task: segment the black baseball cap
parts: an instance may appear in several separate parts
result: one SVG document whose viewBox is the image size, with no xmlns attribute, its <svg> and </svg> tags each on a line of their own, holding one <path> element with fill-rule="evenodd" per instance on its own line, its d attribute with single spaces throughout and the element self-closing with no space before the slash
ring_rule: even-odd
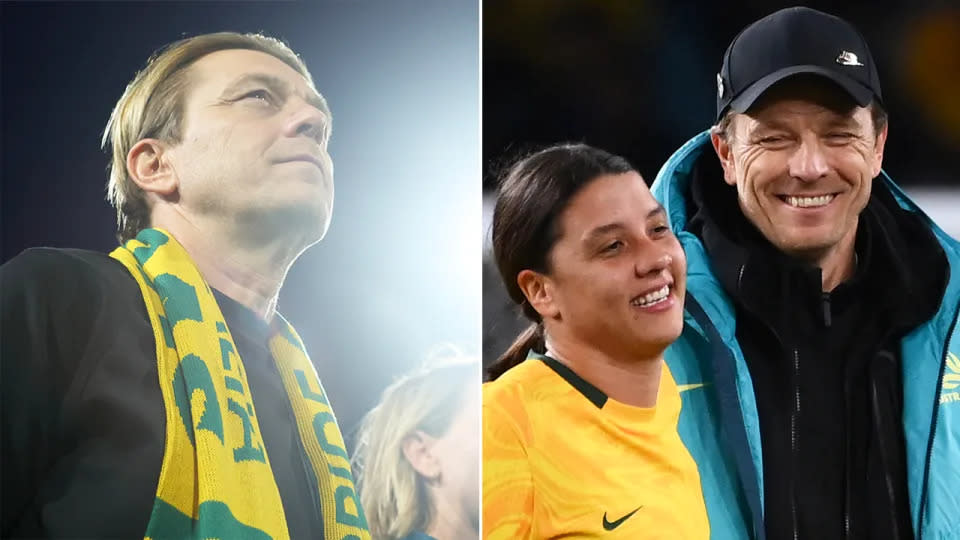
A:
<svg viewBox="0 0 960 540">
<path fill-rule="evenodd" d="M 858 105 L 866 107 L 874 99 L 882 103 L 881 89 L 875 64 L 866 42 L 857 29 L 841 18 L 806 7 L 793 7 L 780 10 L 749 25 L 736 36 L 725 53 L 721 69 L 717 76 L 717 121 L 730 108 L 739 112 L 746 112 L 759 96 L 777 82 L 796 74 L 812 74 L 822 76 L 832 81 L 849 94 Z"/>
</svg>

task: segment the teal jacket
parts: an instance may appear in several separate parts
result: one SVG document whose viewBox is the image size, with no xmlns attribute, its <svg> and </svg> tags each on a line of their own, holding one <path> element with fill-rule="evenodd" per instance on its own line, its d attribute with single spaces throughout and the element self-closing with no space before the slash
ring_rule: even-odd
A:
<svg viewBox="0 0 960 540">
<path fill-rule="evenodd" d="M 699 468 L 712 535 L 716 539 L 765 538 L 763 523 L 763 467 L 758 413 L 751 378 L 735 335 L 735 307 L 712 272 L 710 262 L 699 238 L 686 230 L 686 201 L 693 165 L 703 151 L 713 152 L 708 132 L 702 132 L 683 145 L 664 165 L 651 188 L 655 198 L 664 205 L 671 225 L 686 253 L 688 270 L 684 333 L 665 353 L 665 359 L 682 392 L 682 409 L 679 421 L 679 432 Z M 960 330 L 956 321 L 960 312 L 960 244 L 927 218 L 930 229 L 942 246 L 949 263 L 949 280 L 943 299 L 934 317 L 914 330 L 902 340 L 903 421 L 907 458 L 907 479 L 912 521 L 917 540 L 960 539 Z M 902 208 L 922 214 L 921 210 L 883 172 L 881 178 L 895 195 Z"/>
</svg>

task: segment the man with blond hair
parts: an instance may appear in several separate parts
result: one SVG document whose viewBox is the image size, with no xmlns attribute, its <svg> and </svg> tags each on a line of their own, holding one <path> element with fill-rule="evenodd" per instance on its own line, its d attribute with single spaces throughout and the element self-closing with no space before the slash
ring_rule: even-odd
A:
<svg viewBox="0 0 960 540">
<path fill-rule="evenodd" d="M 280 287 L 293 261 L 327 232 L 333 205 L 333 166 L 327 151 L 332 116 L 302 60 L 281 41 L 261 35 L 223 32 L 184 39 L 161 49 L 131 81 L 112 113 L 102 142 L 112 151 L 107 197 L 117 212 L 119 248 L 108 254 L 73 249 L 29 249 L 0 268 L 0 333 L 2 337 L 2 537 L 98 538 L 129 537 L 310 538 L 345 539 L 370 538 L 354 487 L 348 456 L 332 411 L 299 336 L 275 310 Z"/>
<path fill-rule="evenodd" d="M 677 429 L 697 463 L 712 533 L 718 538 L 907 540 L 958 538 L 960 463 L 958 391 L 960 340 L 960 244 L 941 229 L 881 169 L 889 128 L 877 67 L 862 34 L 847 21 L 813 9 L 798 7 L 779 10 L 745 27 L 731 42 L 716 75 L 717 124 L 686 143 L 667 161 L 651 189 L 664 206 L 688 257 L 686 328 L 664 357 L 681 388 L 683 407 Z"/>
</svg>

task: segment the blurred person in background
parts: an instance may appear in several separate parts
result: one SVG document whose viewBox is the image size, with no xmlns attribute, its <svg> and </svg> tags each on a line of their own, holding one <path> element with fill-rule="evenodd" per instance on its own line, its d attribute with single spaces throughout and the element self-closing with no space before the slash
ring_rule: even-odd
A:
<svg viewBox="0 0 960 540">
<path fill-rule="evenodd" d="M 706 540 L 710 535 L 697 467 L 677 434 L 681 390 L 663 361 L 664 349 L 682 333 L 686 268 L 684 253 L 668 225 L 664 209 L 652 196 L 643 179 L 626 160 L 587 145 L 556 145 L 519 160 L 508 170 L 499 187 L 492 226 L 494 256 L 507 292 L 533 324 L 489 370 L 492 380 L 483 386 L 483 536 L 486 540 L 615 536 L 621 538 L 663 537 Z"/>
<path fill-rule="evenodd" d="M 930 220 L 881 169 L 889 129 L 877 70 L 863 36 L 846 21 L 809 8 L 783 9 L 749 25 L 730 42 L 717 77 L 717 124 L 686 143 L 666 162 L 651 190 L 663 206 L 688 258 L 687 326 L 664 358 L 678 382 L 686 385 L 679 434 L 699 466 L 711 527 L 718 538 L 877 539 L 956 538 L 960 475 L 960 407 L 957 315 L 960 304 L 960 245 Z"/>
<path fill-rule="evenodd" d="M 479 537 L 479 393 L 475 384 L 480 370 L 480 362 L 458 359 L 432 361 L 420 370 L 399 379 L 385 390 L 378 405 L 367 414 L 358 433 L 354 464 L 358 474 L 358 489 L 368 520 L 372 537 L 376 540 L 459 540 Z"/>
<path fill-rule="evenodd" d="M 91 538 L 370 538 L 355 492 L 345 446 L 331 408 L 299 336 L 276 310 L 278 292 L 292 263 L 327 233 L 333 205 L 333 166 L 327 151 L 332 116 L 302 60 L 284 43 L 264 35 L 223 32 L 182 39 L 158 51 L 129 84 L 112 113 L 102 142 L 112 150 L 108 196 L 116 209 L 121 246 L 109 254 L 73 249 L 31 248 L 0 267 L 0 332 L 2 336 L 2 537 Z"/>
</svg>

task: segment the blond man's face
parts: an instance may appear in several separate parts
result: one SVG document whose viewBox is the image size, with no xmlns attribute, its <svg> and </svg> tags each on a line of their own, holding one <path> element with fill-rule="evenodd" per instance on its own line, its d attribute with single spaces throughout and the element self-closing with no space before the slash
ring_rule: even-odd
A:
<svg viewBox="0 0 960 540">
<path fill-rule="evenodd" d="M 280 60 L 263 52 L 248 50 L 222 50 L 204 56 L 190 66 L 184 100 L 184 119 L 181 141 L 169 150 L 168 157 L 177 177 L 179 202 L 186 211 L 210 218 L 235 221 L 266 236 L 292 230 L 315 241 L 321 239 L 329 225 L 334 199 L 333 165 L 327 149 L 330 132 L 330 115 L 324 100 L 301 74 Z"/>
</svg>

